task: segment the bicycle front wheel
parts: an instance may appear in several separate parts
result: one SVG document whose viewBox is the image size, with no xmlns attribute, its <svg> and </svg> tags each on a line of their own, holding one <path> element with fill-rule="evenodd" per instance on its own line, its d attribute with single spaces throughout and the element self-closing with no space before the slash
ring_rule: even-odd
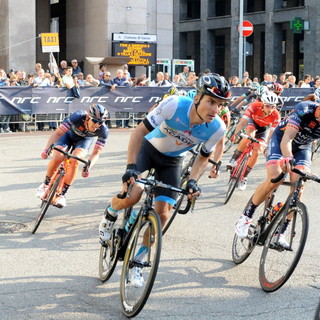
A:
<svg viewBox="0 0 320 320">
<path fill-rule="evenodd" d="M 229 151 L 233 145 L 233 141 L 232 143 L 231 138 L 235 131 L 236 125 L 232 126 L 228 129 L 228 130 L 225 136 L 224 150 L 223 153 L 225 153 Z"/>
<path fill-rule="evenodd" d="M 224 204 L 227 204 L 231 197 L 236 187 L 237 186 L 242 174 L 244 171 L 249 155 L 246 155 L 240 165 L 235 168 L 234 167 L 234 172 L 231 172 L 230 179 L 229 177 L 228 187 L 226 195 Z"/>
<path fill-rule="evenodd" d="M 162 239 L 161 223 L 159 217 L 155 211 L 151 209 L 148 214 L 142 217 L 141 225 L 138 220 L 138 222 L 135 226 L 128 245 L 124 259 L 121 277 L 120 290 L 121 300 L 124 314 L 128 317 L 134 317 L 141 311 L 148 298 L 154 283 L 158 268 L 160 258 Z M 138 252 L 142 245 L 143 246 L 147 247 L 148 251 L 143 258 L 140 252 Z M 135 280 L 135 275 L 138 270 L 137 267 L 142 272 L 142 276 L 138 282 Z"/>
<path fill-rule="evenodd" d="M 99 275 L 101 282 L 105 282 L 110 278 L 113 273 L 117 263 L 118 258 L 118 247 L 120 239 L 115 237 L 115 231 L 114 231 L 110 240 L 106 241 L 101 244 L 99 260 Z"/>
<path fill-rule="evenodd" d="M 259 275 L 259 279 L 262 289 L 267 292 L 272 292 L 277 290 L 282 287 L 289 278 L 295 269 L 299 261 L 306 242 L 308 231 L 308 217 L 307 210 L 304 204 L 298 202 L 295 207 L 289 208 L 289 215 L 287 210 L 278 216 L 266 239 L 260 261 Z M 289 248 L 285 248 L 277 242 L 278 234 L 282 227 L 283 214 L 285 214 L 291 221 L 288 226 L 285 233 L 286 238 L 290 246 Z"/>
<path fill-rule="evenodd" d="M 59 185 L 62 178 L 62 174 L 60 174 L 57 178 L 51 185 L 50 189 L 48 191 L 46 198 L 43 200 L 42 201 L 40 213 L 37 218 L 35 222 L 32 230 L 32 234 L 34 234 L 37 230 L 47 211 L 49 207 L 52 203 L 52 201 L 55 195 L 57 189 Z"/>
</svg>

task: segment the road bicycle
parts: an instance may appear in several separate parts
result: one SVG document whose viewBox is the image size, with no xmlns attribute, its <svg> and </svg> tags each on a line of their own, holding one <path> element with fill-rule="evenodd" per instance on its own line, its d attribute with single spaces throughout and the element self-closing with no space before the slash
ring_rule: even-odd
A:
<svg viewBox="0 0 320 320">
<path fill-rule="evenodd" d="M 191 156 L 185 163 L 182 170 L 180 184 L 180 188 L 184 189 L 186 185 L 190 175 L 192 168 L 193 165 L 197 156 L 198 155 L 202 144 L 198 144 L 194 149 L 190 149 L 189 152 Z M 178 213 L 182 215 L 184 211 L 181 211 L 180 208 L 183 203 L 184 202 L 186 197 L 184 193 L 179 193 L 175 204 L 171 212 L 170 216 L 163 227 L 162 234 L 163 232 L 163 236 L 167 231 Z M 209 158 L 209 162 L 216 165 L 216 169 L 218 172 L 221 165 L 221 161 L 217 162 Z M 193 211 L 194 201 L 191 205 L 191 211 Z"/>
<path fill-rule="evenodd" d="M 48 209 L 50 205 L 57 206 L 55 207 L 61 208 L 55 204 L 57 197 L 61 192 L 63 188 L 64 184 L 64 178 L 66 174 L 70 168 L 70 159 L 74 159 L 81 162 L 85 164 L 85 170 L 88 170 L 90 165 L 90 160 L 87 161 L 83 159 L 77 157 L 57 147 L 55 147 L 53 143 L 48 149 L 47 154 L 50 155 L 52 150 L 56 150 L 64 155 L 64 159 L 52 177 L 49 185 L 47 190 L 43 196 L 41 200 L 42 200 L 40 208 L 40 212 L 35 222 L 32 231 L 31 231 L 33 235 L 36 232 Z"/>
<path fill-rule="evenodd" d="M 243 133 L 240 133 L 239 136 L 243 138 L 249 139 L 249 143 L 246 148 L 236 161 L 236 163 L 235 167 L 231 169 L 228 185 L 227 191 L 224 204 L 227 204 L 231 197 L 235 189 L 239 182 L 241 182 L 244 178 L 244 174 L 249 160 L 252 155 L 252 151 L 255 143 L 263 145 L 264 147 L 268 147 L 267 146 L 264 142 L 260 141 L 253 137 L 251 137 Z"/>
<path fill-rule="evenodd" d="M 229 126 L 227 130 L 225 135 L 224 152 L 225 153 L 230 150 L 234 143 L 231 141 L 231 137 L 232 137 L 235 131 L 241 117 L 241 116 L 240 112 L 234 112 L 232 113 L 231 114 L 231 121 Z"/>
<path fill-rule="evenodd" d="M 290 277 L 298 263 L 304 249 L 308 232 L 309 220 L 306 206 L 298 199 L 303 186 L 306 181 L 311 180 L 320 183 L 320 179 L 315 175 L 306 173 L 294 167 L 291 171 L 300 175 L 294 185 L 288 182 L 283 182 L 282 185 L 287 185 L 293 188 L 286 200 L 281 207 L 279 211 L 275 212 L 273 205 L 277 189 L 273 190 L 267 200 L 259 207 L 262 212 L 254 222 L 250 225 L 247 238 L 241 239 L 235 234 L 232 247 L 232 255 L 233 261 L 237 264 L 244 262 L 252 252 L 256 245 L 263 246 L 259 267 L 259 279 L 262 289 L 267 292 L 272 292 L 277 290 L 283 286 Z M 289 244 L 288 248 L 279 243 L 279 235 L 284 231 Z M 285 178 L 283 172 L 276 178 L 271 180 L 274 184 Z M 289 225 L 287 219 L 291 220 Z M 273 212 L 274 216 L 270 213 Z"/>
<path fill-rule="evenodd" d="M 104 282 L 110 278 L 115 268 L 118 261 L 123 261 L 120 284 L 120 294 L 123 313 L 128 317 L 134 317 L 142 310 L 148 298 L 153 286 L 156 276 L 160 258 L 162 239 L 162 228 L 160 218 L 153 208 L 155 188 L 163 188 L 180 193 L 188 194 L 188 191 L 155 180 L 153 176 L 150 176 L 146 179 L 140 179 L 136 182 L 144 184 L 144 190 L 145 198 L 142 205 L 139 210 L 137 217 L 127 233 L 125 228 L 131 214 L 132 208 L 124 210 L 122 222 L 117 227 L 116 224 L 109 241 L 100 241 L 101 244 L 99 262 L 99 278 Z M 142 268 L 143 272 L 144 284 L 140 287 L 136 287 L 131 280 L 133 272 L 135 267 Z M 142 244 L 148 248 L 148 252 L 143 261 L 137 261 L 135 258 Z M 188 212 L 191 206 L 191 202 L 188 202 L 188 206 L 183 211 Z"/>
</svg>

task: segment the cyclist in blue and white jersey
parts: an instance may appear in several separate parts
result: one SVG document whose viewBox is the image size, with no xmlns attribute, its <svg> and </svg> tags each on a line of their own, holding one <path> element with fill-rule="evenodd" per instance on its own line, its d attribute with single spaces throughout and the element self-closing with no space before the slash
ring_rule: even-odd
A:
<svg viewBox="0 0 320 320">
<path fill-rule="evenodd" d="M 58 148 L 65 150 L 73 149 L 72 154 L 80 158 L 84 158 L 89 151 L 96 136 L 97 139 L 89 160 L 90 168 L 96 163 L 108 137 L 108 129 L 105 123 L 108 113 L 104 106 L 97 104 L 93 104 L 87 110 L 80 110 L 75 112 L 65 119 L 56 131 L 52 133 L 48 140 L 45 148 L 41 155 L 44 160 L 48 157 L 47 150 L 54 142 Z M 42 198 L 48 188 L 51 178 L 58 167 L 63 160 L 63 156 L 60 152 L 53 150 L 53 156 L 48 165 L 46 176 L 43 183 L 39 186 L 36 192 L 36 196 Z M 55 205 L 61 208 L 66 205 L 66 193 L 76 177 L 78 170 L 78 161 L 74 159 L 70 159 L 70 168 L 65 177 L 65 182 L 61 193 L 57 198 Z M 82 171 L 82 177 L 89 177 L 89 167 L 85 167 Z"/>
<path fill-rule="evenodd" d="M 198 92 L 193 100 L 185 96 L 172 95 L 166 98 L 155 108 L 150 112 L 143 122 L 139 124 L 131 134 L 128 150 L 127 167 L 126 171 L 122 178 L 123 184 L 123 192 L 127 191 L 128 183 L 134 183 L 134 179 L 142 172 L 155 168 L 155 179 L 179 187 L 181 174 L 183 157 L 187 151 L 196 145 L 203 142 L 201 150 L 193 166 L 186 189 L 192 191 L 192 196 L 200 196 L 200 190 L 196 183 L 207 167 L 208 160 L 216 145 L 222 138 L 226 128 L 224 123 L 218 116 L 223 104 L 230 99 L 231 94 L 229 86 L 225 78 L 217 74 L 212 74 L 201 77 L 198 82 Z M 102 219 L 99 230 L 101 240 L 106 241 L 110 239 L 113 226 L 119 210 L 132 206 L 139 201 L 143 189 L 139 184 L 135 184 L 128 198 L 120 199 L 115 196 Z M 177 193 L 159 188 L 156 193 L 155 202 L 155 209 L 164 225 L 175 202 Z M 210 170 L 215 171 L 215 166 Z"/>
<path fill-rule="evenodd" d="M 311 142 L 320 138 L 320 99 L 315 102 L 311 101 L 304 101 L 297 104 L 292 112 L 282 121 L 281 121 L 271 137 L 269 143 L 266 166 L 267 170 L 267 177 L 265 181 L 259 185 L 243 212 L 236 226 L 236 233 L 241 238 L 246 238 L 248 234 L 248 228 L 252 222 L 252 218 L 256 208 L 266 199 L 272 190 L 279 186 L 282 182 L 272 184 L 271 179 L 276 178 L 282 171 L 290 171 L 293 165 L 292 159 L 295 160 L 295 166 L 303 171 L 310 172 L 311 162 Z M 282 230 L 279 239 L 279 243 L 285 247 L 288 247 L 285 237 L 285 230 Z M 297 181 L 297 174 L 290 173 L 291 182 Z M 291 222 L 288 218 L 287 225 Z"/>
</svg>

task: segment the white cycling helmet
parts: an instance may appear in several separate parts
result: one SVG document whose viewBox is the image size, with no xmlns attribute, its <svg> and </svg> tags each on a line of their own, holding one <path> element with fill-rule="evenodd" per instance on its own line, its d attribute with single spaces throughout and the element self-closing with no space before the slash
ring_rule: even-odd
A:
<svg viewBox="0 0 320 320">
<path fill-rule="evenodd" d="M 260 99 L 264 104 L 271 105 L 277 105 L 278 101 L 278 97 L 274 92 L 268 91 L 263 93 L 262 94 Z"/>
</svg>

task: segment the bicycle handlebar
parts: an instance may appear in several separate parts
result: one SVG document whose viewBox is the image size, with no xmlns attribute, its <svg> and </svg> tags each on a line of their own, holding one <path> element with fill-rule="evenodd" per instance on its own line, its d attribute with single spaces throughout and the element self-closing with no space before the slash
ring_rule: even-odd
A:
<svg viewBox="0 0 320 320">
<path fill-rule="evenodd" d="M 87 161 L 71 154 L 61 149 L 54 146 L 51 147 L 47 150 L 49 151 L 50 149 L 50 153 L 52 149 L 53 149 L 61 153 L 67 158 L 69 159 L 72 158 L 83 163 L 84 163 L 87 168 L 88 169 L 90 165 L 90 161 Z M 50 154 L 49 152 L 48 154 Z"/>
<path fill-rule="evenodd" d="M 251 142 L 260 144 L 265 147 L 269 146 L 265 143 L 261 141 L 256 139 L 256 138 L 249 136 L 243 133 L 240 133 L 239 136 L 243 138 L 249 139 Z"/>
<path fill-rule="evenodd" d="M 305 180 L 311 180 L 320 183 L 320 179 L 318 176 L 304 172 L 295 167 L 294 169 L 293 167 L 291 171 L 301 176 Z M 289 172 L 281 172 L 276 178 L 272 179 L 271 180 L 272 183 L 277 183 L 281 181 L 282 179 L 286 179 L 285 178 L 288 173 Z"/>
</svg>

